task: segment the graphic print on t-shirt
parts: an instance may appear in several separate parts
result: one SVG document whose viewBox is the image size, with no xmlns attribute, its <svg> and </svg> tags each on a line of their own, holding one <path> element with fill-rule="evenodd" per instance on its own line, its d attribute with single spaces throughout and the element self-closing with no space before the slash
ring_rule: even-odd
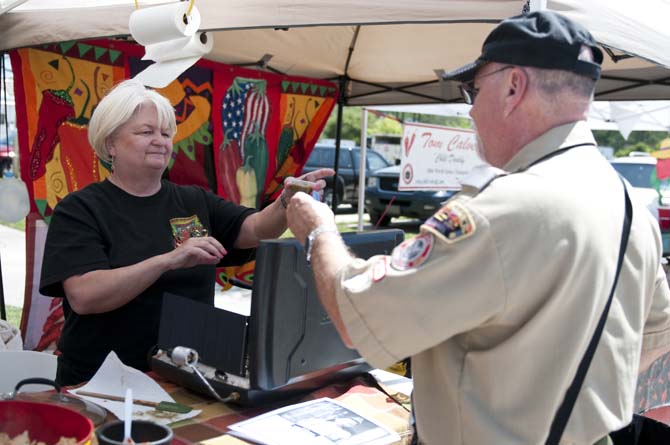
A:
<svg viewBox="0 0 670 445">
<path fill-rule="evenodd" d="M 170 223 L 172 230 L 173 238 L 175 247 L 178 247 L 192 237 L 203 237 L 208 236 L 208 231 L 201 223 L 197 215 L 194 215 L 189 217 L 175 218 L 170 219 Z"/>
</svg>

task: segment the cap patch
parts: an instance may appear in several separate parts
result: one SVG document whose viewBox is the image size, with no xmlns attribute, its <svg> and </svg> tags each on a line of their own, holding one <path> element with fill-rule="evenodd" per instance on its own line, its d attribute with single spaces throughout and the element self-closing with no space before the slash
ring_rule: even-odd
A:
<svg viewBox="0 0 670 445">
<path fill-rule="evenodd" d="M 398 270 L 406 270 L 420 266 L 429 256 L 434 243 L 434 237 L 432 233 L 423 233 L 411 239 L 403 242 L 393 250 L 391 263 L 392 267 Z"/>
<path fill-rule="evenodd" d="M 434 230 L 436 234 L 442 238 L 448 243 L 453 243 L 459 241 L 468 237 L 474 233 L 476 229 L 475 223 L 470 213 L 461 203 L 455 201 L 451 201 L 446 204 L 425 223 L 424 225 Z"/>
</svg>

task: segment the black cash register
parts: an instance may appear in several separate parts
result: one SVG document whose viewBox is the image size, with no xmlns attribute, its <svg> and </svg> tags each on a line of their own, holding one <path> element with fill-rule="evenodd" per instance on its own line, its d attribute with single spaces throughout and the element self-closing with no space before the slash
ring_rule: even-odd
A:
<svg viewBox="0 0 670 445">
<path fill-rule="evenodd" d="M 150 358 L 151 369 L 162 377 L 195 391 L 210 395 L 222 401 L 250 405 L 266 402 L 295 395 L 300 392 L 313 390 L 337 380 L 346 379 L 371 369 L 357 353 L 344 345 L 321 303 L 316 292 L 311 266 L 306 262 L 303 246 L 294 239 L 263 240 L 257 250 L 249 317 L 207 305 L 181 296 L 166 294 L 163 302 L 157 350 Z M 355 255 L 362 258 L 368 258 L 376 254 L 390 254 L 393 248 L 405 238 L 402 230 L 393 229 L 367 232 L 342 234 L 343 239 Z"/>
</svg>

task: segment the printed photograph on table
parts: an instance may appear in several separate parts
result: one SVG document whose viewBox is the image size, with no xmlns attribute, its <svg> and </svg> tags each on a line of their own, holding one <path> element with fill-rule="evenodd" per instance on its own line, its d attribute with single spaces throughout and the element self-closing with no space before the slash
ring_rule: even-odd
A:
<svg viewBox="0 0 670 445">
<path fill-rule="evenodd" d="M 399 435 L 371 419 L 341 404 L 335 400 L 327 398 L 322 398 L 307 402 L 282 408 L 251 419 L 231 425 L 232 434 L 255 442 L 270 445 L 286 445 L 299 443 L 305 445 L 356 445 L 360 444 L 373 445 L 380 445 L 389 444 L 400 440 Z"/>
</svg>

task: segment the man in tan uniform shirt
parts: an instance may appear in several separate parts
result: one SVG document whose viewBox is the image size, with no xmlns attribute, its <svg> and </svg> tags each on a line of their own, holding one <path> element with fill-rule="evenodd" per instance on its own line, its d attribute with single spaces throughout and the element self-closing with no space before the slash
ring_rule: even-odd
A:
<svg viewBox="0 0 670 445">
<path fill-rule="evenodd" d="M 482 155 L 492 166 L 474 171 L 459 193 L 421 227 L 421 234 L 396 248 L 391 257 L 377 256 L 365 261 L 351 257 L 337 234 L 332 212 L 303 193 L 293 197 L 288 208 L 289 226 L 298 239 L 310 238 L 311 258 L 319 295 L 344 340 L 356 348 L 371 365 L 382 368 L 411 355 L 414 386 L 413 402 L 420 441 L 427 444 L 544 444 L 553 419 L 603 312 L 615 275 L 624 214 L 624 194 L 620 178 L 601 155 L 585 121 L 595 82 L 600 74 L 601 53 L 586 30 L 553 13 L 543 12 L 505 20 L 488 36 L 479 59 L 448 77 L 465 82 L 465 99 L 474 103 L 471 113 L 478 130 Z M 605 328 L 561 442 L 567 444 L 591 444 L 630 423 L 638 369 L 667 351 L 670 344 L 670 291 L 660 264 L 661 242 L 656 220 L 643 206 L 634 205 L 633 220 L 623 265 Z"/>
</svg>

